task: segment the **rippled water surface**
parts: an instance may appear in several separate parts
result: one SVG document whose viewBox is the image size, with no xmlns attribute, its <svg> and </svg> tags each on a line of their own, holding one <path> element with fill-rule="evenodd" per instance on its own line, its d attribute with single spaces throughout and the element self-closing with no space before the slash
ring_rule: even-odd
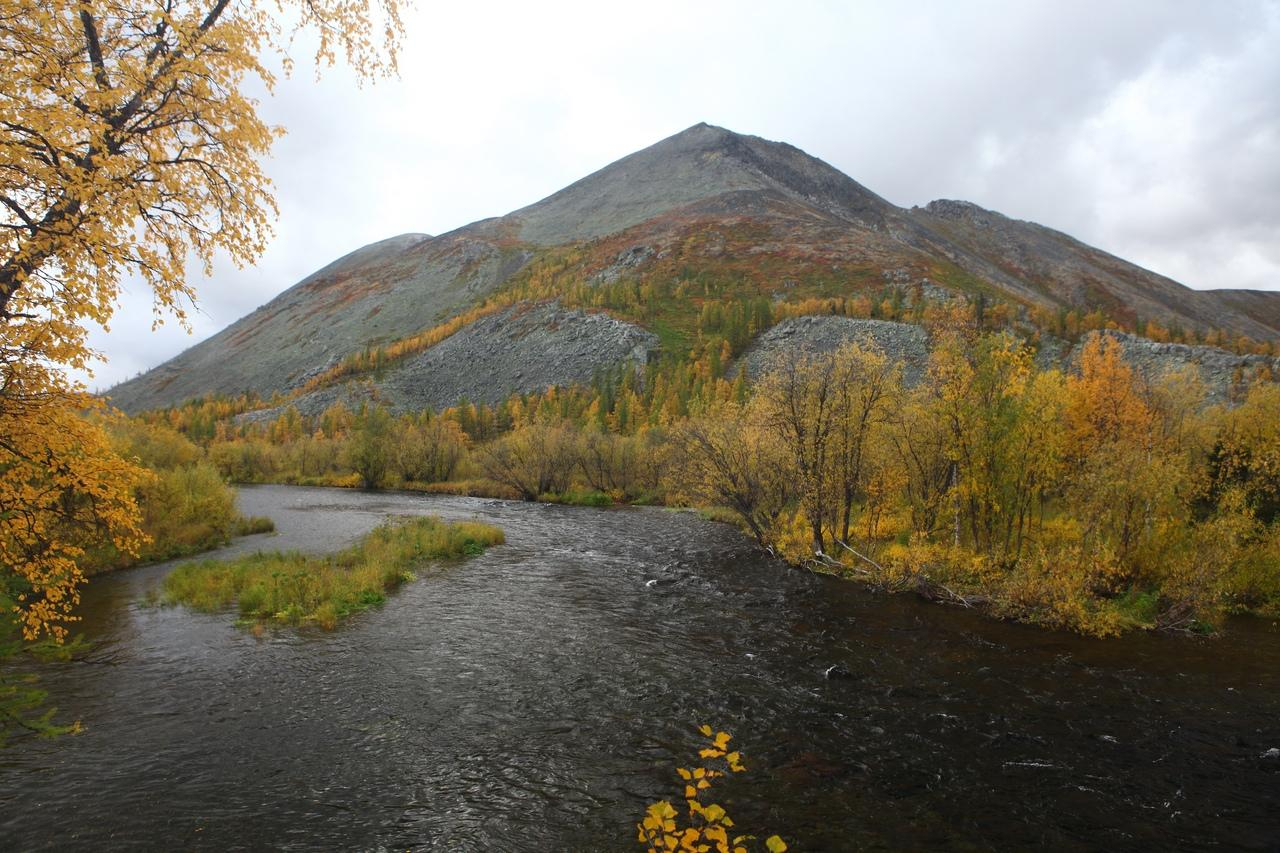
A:
<svg viewBox="0 0 1280 853">
<path fill-rule="evenodd" d="M 741 827 L 781 833 L 795 850 L 1044 848 L 1069 850 L 1280 849 L 1280 760 L 1262 756 L 1280 743 L 1280 632 L 1269 622 L 1239 621 L 1217 641 L 1139 636 L 1101 642 L 1011 625 L 789 569 L 756 553 L 730 528 L 664 510 L 593 510 L 451 498 L 268 486 L 242 490 L 243 511 L 273 516 L 280 533 L 241 540 L 223 553 L 269 548 L 333 551 L 391 514 L 429 513 L 488 521 L 506 529 L 507 543 L 465 563 L 425 570 L 385 605 L 330 631 L 278 631 L 256 640 L 227 614 L 208 615 L 138 604 L 170 567 L 156 566 L 95 579 L 85 597 L 83 630 L 96 646 L 84 661 L 44 669 L 55 703 L 82 719 L 86 733 L 50 742 L 25 742 L 0 754 L 0 849 L 241 849 L 636 850 L 633 825 L 648 801 L 679 795 L 672 769 L 698 747 L 694 724 L 707 722 L 735 733 L 751 769 L 717 791 Z"/>
</svg>

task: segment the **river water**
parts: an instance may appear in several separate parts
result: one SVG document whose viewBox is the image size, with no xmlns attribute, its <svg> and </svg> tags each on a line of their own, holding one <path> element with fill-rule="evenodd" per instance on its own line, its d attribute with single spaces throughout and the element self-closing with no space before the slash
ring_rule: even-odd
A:
<svg viewBox="0 0 1280 853">
<path fill-rule="evenodd" d="M 170 567 L 154 566 L 95 579 L 85 593 L 82 628 L 95 647 L 84 660 L 41 670 L 55 703 L 82 719 L 85 733 L 48 742 L 26 740 L 0 754 L 0 848 L 70 850 L 637 850 L 633 827 L 649 801 L 680 796 L 673 767 L 691 762 L 701 722 L 732 732 L 750 770 L 717 787 L 717 797 L 744 830 L 781 834 L 797 850 L 1059 850 L 1280 849 L 1280 758 L 1263 757 L 1280 743 L 1280 632 L 1273 623 L 1240 619 L 1216 640 L 1139 636 L 1101 642 L 1005 623 L 789 568 L 755 552 L 735 530 L 683 513 L 654 509 L 595 510 L 459 498 L 267 486 L 242 489 L 242 510 L 275 518 L 279 533 L 240 540 L 221 554 L 267 549 L 335 550 L 392 513 L 479 519 L 504 527 L 508 542 L 464 563 L 427 569 L 386 603 L 329 632 L 280 630 L 256 639 L 232 618 L 140 604 Z"/>
</svg>

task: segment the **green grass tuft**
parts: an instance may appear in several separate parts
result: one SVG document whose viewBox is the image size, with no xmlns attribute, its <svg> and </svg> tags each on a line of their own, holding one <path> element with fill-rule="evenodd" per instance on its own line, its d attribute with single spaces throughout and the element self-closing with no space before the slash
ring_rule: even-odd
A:
<svg viewBox="0 0 1280 853">
<path fill-rule="evenodd" d="M 232 535 L 236 537 L 272 532 L 276 529 L 272 519 L 261 516 L 253 516 L 251 517 L 240 517 L 232 524 Z"/>
<path fill-rule="evenodd" d="M 546 493 L 540 496 L 539 501 L 577 506 L 604 507 L 612 506 L 614 502 L 610 496 L 600 491 L 588 489 L 586 490 L 569 490 L 562 493 Z"/>
</svg>

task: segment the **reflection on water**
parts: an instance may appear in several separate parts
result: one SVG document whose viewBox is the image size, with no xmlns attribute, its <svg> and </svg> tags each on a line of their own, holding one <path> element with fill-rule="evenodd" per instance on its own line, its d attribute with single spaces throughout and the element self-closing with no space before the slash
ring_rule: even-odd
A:
<svg viewBox="0 0 1280 853">
<path fill-rule="evenodd" d="M 634 850 L 634 824 L 647 802 L 676 794 L 673 767 L 697 745 L 693 724 L 707 722 L 734 733 L 751 769 L 716 789 L 741 826 L 781 833 L 798 850 L 899 849 L 1280 849 L 1280 760 L 1261 757 L 1280 742 L 1280 635 L 1272 624 L 1244 620 L 1218 641 L 1139 636 L 1100 642 L 1001 623 L 904 597 L 886 597 L 761 558 L 732 529 L 663 510 L 592 510 L 453 498 L 270 486 L 242 490 L 243 510 L 275 518 L 279 534 L 240 541 L 227 552 L 266 548 L 337 549 L 393 512 L 488 520 L 505 528 L 508 544 L 462 564 L 427 570 L 388 602 L 331 633 L 282 631 L 258 639 L 234 627 L 231 616 L 141 607 L 138 600 L 168 569 L 160 565 L 97 579 L 86 593 L 83 629 L 97 645 L 86 661 L 49 669 L 44 679 L 59 706 L 76 711 L 88 730 L 77 738 L 25 743 L 0 755 L 0 847 L 7 849 L 245 849 Z"/>
</svg>

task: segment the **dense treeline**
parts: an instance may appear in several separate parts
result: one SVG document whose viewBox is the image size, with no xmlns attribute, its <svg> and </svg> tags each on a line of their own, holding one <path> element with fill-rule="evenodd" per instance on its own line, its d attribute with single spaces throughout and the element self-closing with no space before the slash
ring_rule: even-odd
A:
<svg viewBox="0 0 1280 853">
<path fill-rule="evenodd" d="M 229 480 L 410 488 L 580 503 L 655 502 L 703 507 L 737 521 L 762 545 L 791 560 L 1019 618 L 1106 635 L 1134 626 L 1192 629 L 1207 627 L 1231 609 L 1277 610 L 1280 594 L 1280 386 L 1257 381 L 1236 408 L 1207 407 L 1198 379 L 1190 372 L 1149 382 L 1127 365 L 1114 339 L 1091 338 L 1074 373 L 1035 370 L 1031 346 L 1010 333 L 986 331 L 971 321 L 937 327 L 926 377 L 913 387 L 904 384 L 901 367 L 876 350 L 851 345 L 833 354 L 794 356 L 755 383 L 728 369 L 735 345 L 711 330 L 755 323 L 749 305 L 737 317 L 709 312 L 701 321 L 707 330 L 686 360 L 603 371 L 591 385 L 515 396 L 493 407 L 463 402 L 443 412 L 396 415 L 373 405 L 354 412 L 337 405 L 313 419 L 288 408 L 271 423 L 219 421 L 204 450 L 207 461 Z M 194 407 L 150 416 L 181 426 Z"/>
</svg>

